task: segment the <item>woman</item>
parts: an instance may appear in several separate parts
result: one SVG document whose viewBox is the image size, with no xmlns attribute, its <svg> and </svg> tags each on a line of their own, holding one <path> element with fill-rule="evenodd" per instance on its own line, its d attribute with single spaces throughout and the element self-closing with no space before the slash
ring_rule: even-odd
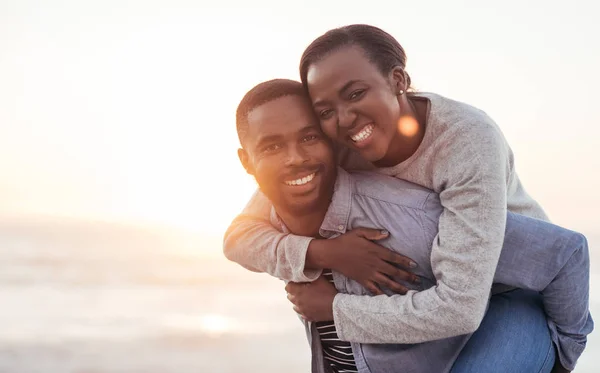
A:
<svg viewBox="0 0 600 373">
<path fill-rule="evenodd" d="M 347 169 L 374 169 L 384 174 L 413 182 L 438 192 L 445 211 L 440 218 L 438 239 L 432 250 L 433 273 L 444 275 L 437 287 L 438 297 L 469 306 L 472 316 L 481 321 L 486 311 L 488 297 L 503 240 L 507 210 L 542 219 L 547 219 L 542 209 L 524 190 L 515 172 L 511 150 L 496 124 L 480 110 L 435 94 L 408 93 L 411 79 L 404 70 L 406 59 L 403 49 L 393 37 L 381 30 L 368 25 L 352 25 L 330 31 L 314 41 L 303 54 L 300 66 L 301 79 L 308 92 L 325 133 L 340 144 L 340 164 Z M 316 272 L 311 270 L 317 248 L 354 244 L 349 240 L 314 240 L 310 238 L 278 234 L 251 206 L 231 226 L 225 238 L 225 252 L 228 257 L 251 269 L 265 271 L 284 279 L 297 282 L 314 280 Z M 389 286 L 391 281 L 383 268 L 363 277 L 353 276 L 352 269 L 333 268 L 364 284 L 377 293 L 377 285 Z M 446 337 L 441 333 L 418 336 L 432 340 Z M 381 336 L 381 340 L 391 340 L 392 336 Z"/>
</svg>

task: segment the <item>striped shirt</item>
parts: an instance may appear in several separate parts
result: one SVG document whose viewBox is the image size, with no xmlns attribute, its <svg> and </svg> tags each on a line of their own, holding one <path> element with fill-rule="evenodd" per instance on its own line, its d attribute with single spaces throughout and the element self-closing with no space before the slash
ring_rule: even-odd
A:
<svg viewBox="0 0 600 373">
<path fill-rule="evenodd" d="M 331 368 L 334 373 L 344 373 L 357 372 L 357 367 L 356 367 L 352 350 L 350 343 L 339 339 L 334 322 L 332 321 L 315 322 L 320 337 L 323 350 L 324 359 L 329 363 Z M 322 272 L 326 279 L 333 283 L 332 271 L 328 269 Z"/>
</svg>

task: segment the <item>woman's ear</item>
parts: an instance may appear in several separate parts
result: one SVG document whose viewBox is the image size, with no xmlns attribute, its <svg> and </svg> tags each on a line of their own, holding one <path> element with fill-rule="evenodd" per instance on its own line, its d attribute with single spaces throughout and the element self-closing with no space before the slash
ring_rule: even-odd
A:
<svg viewBox="0 0 600 373">
<path fill-rule="evenodd" d="M 242 165 L 248 174 L 253 175 L 254 175 L 254 169 L 250 161 L 248 153 L 242 148 L 238 148 L 238 156 Z"/>
<path fill-rule="evenodd" d="M 395 66 L 390 73 L 390 78 L 394 89 L 396 94 L 399 95 L 407 91 L 408 87 L 407 78 L 405 71 L 399 66 Z"/>
</svg>

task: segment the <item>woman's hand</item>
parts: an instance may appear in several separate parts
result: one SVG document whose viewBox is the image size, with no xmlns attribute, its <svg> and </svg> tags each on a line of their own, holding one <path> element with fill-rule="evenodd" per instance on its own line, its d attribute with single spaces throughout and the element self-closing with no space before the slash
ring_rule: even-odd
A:
<svg viewBox="0 0 600 373">
<path fill-rule="evenodd" d="M 287 298 L 294 304 L 293 309 L 304 319 L 312 322 L 323 321 L 329 321 L 333 320 L 333 302 L 337 291 L 334 286 L 322 274 L 318 279 L 310 283 L 295 283 L 291 282 L 286 285 L 285 289 L 288 294 Z"/>
<path fill-rule="evenodd" d="M 375 295 L 383 294 L 380 287 L 385 287 L 399 294 L 406 294 L 408 288 L 397 281 L 404 281 L 410 283 L 419 283 L 419 277 L 408 270 L 417 267 L 416 263 L 408 257 L 403 256 L 373 242 L 388 237 L 387 231 L 363 228 L 357 228 L 339 236 L 333 239 L 316 239 L 311 241 L 307 255 L 307 264 L 322 268 L 328 268 L 336 271 L 351 279 L 356 281 Z M 398 268 L 392 264 L 397 264 L 407 269 Z"/>
</svg>

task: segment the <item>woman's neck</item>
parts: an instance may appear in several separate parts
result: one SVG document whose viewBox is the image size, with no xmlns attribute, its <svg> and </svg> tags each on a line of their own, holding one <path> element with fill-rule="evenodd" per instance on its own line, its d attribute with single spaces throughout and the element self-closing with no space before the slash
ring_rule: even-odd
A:
<svg viewBox="0 0 600 373">
<path fill-rule="evenodd" d="M 395 137 L 390 144 L 387 154 L 380 160 L 373 163 L 378 167 L 391 167 L 403 162 L 412 156 L 418 149 L 424 137 L 425 133 L 428 104 L 426 100 L 417 100 L 406 98 L 399 101 L 402 115 L 399 121 L 398 130 Z"/>
</svg>

